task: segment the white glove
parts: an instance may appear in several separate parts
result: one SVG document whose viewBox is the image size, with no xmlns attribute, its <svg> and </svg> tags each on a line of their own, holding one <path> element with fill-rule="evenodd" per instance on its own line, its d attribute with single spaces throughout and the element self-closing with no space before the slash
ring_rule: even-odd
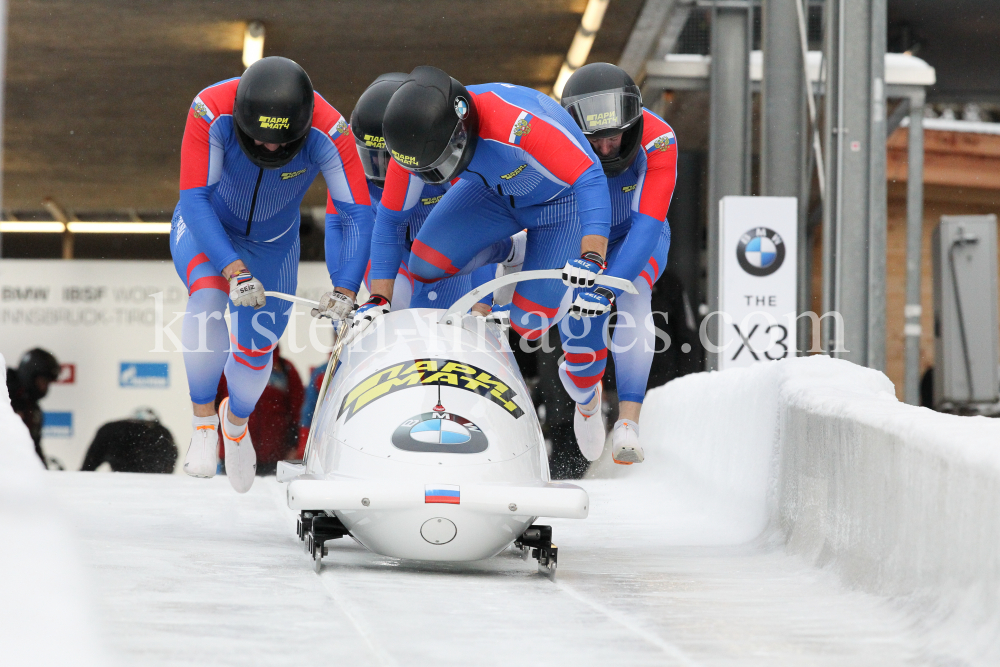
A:
<svg viewBox="0 0 1000 667">
<path fill-rule="evenodd" d="M 610 290 L 602 286 L 589 291 L 585 291 L 578 294 L 570 309 L 569 316 L 578 319 L 582 317 L 596 317 L 601 316 L 609 312 L 615 299 L 614 293 Z"/>
<path fill-rule="evenodd" d="M 230 299 L 235 306 L 246 306 L 258 309 L 265 305 L 265 289 L 262 283 L 258 280 L 245 268 L 233 274 L 229 279 L 230 293 Z"/>
<path fill-rule="evenodd" d="M 339 292 L 327 292 L 320 298 L 318 307 L 312 309 L 311 313 L 313 317 L 320 318 L 326 317 L 336 322 L 346 319 L 352 312 L 354 304 L 354 300 L 347 295 Z"/>
<path fill-rule="evenodd" d="M 386 298 L 378 295 L 373 295 L 363 304 L 358 308 L 353 317 L 352 326 L 356 327 L 365 324 L 377 318 L 390 312 L 391 304 Z"/>
<path fill-rule="evenodd" d="M 588 252 L 579 258 L 570 260 L 565 265 L 562 272 L 562 280 L 567 287 L 592 288 L 595 283 L 597 276 L 601 274 L 606 266 L 605 259 L 595 252 Z"/>
</svg>

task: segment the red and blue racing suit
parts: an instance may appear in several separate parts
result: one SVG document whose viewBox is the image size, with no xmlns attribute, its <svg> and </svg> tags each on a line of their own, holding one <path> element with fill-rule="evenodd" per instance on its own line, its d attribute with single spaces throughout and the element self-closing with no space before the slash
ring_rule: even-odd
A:
<svg viewBox="0 0 1000 667">
<path fill-rule="evenodd" d="M 631 280 L 639 293 L 634 295 L 614 290 L 618 315 L 612 348 L 614 357 L 619 400 L 642 403 L 644 397 L 655 344 L 655 332 L 650 309 L 651 289 L 666 265 L 670 242 L 670 228 L 666 217 L 676 182 L 677 146 L 673 129 L 656 114 L 644 109 L 642 145 L 632 165 L 621 174 L 608 180 L 613 213 L 606 274 Z M 609 314 L 600 317 L 576 319 L 565 318 L 560 323 L 565 359 L 560 366 L 560 376 L 570 396 L 580 403 L 588 403 L 593 397 L 594 388 L 603 378 L 608 350 L 606 333 Z"/>
<path fill-rule="evenodd" d="M 502 261 L 510 248 L 509 237 L 523 229 L 528 229 L 524 270 L 562 268 L 569 259 L 578 257 L 582 235 L 608 236 L 611 218 L 611 204 L 605 177 L 597 157 L 570 115 L 549 97 L 534 90 L 508 84 L 496 83 L 468 86 L 479 120 L 478 138 L 472 161 L 428 216 L 413 242 L 408 267 L 416 282 L 431 283 L 491 263 Z M 511 326 L 521 335 L 534 341 L 555 322 L 567 289 L 559 279 L 519 283 L 511 304 L 502 308 L 509 311 Z M 399 245 L 399 228 L 381 208 L 372 239 L 371 278 L 388 279 L 394 278 L 404 249 Z"/>
<path fill-rule="evenodd" d="M 373 193 L 373 205 L 376 211 L 376 229 L 393 231 L 401 259 L 399 271 L 395 281 L 392 300 L 393 310 L 411 307 L 418 308 L 448 308 L 459 298 L 475 287 L 493 278 L 496 271 L 494 263 L 479 266 L 468 272 L 462 272 L 433 283 L 417 283 L 408 268 L 410 257 L 410 245 L 417 236 L 429 214 L 450 188 L 452 183 L 440 185 L 427 184 L 392 161 L 388 167 L 384 188 L 380 189 L 369 182 L 369 188 Z M 507 254 L 510 248 L 509 238 L 488 248 L 488 256 Z M 370 289 L 371 271 L 366 277 L 366 285 Z M 380 204 L 375 205 L 375 190 Z M 392 242 L 385 238 L 379 237 L 382 242 Z"/>
<path fill-rule="evenodd" d="M 299 212 L 303 196 L 320 171 L 340 215 L 327 217 L 327 265 L 333 285 L 357 292 L 367 261 L 373 218 L 364 173 L 346 120 L 317 93 L 311 130 L 300 152 L 286 165 L 277 169 L 263 169 L 253 164 L 238 146 L 232 114 L 239 79 L 226 80 L 202 90 L 193 102 L 187 116 L 181 155 L 180 198 L 172 220 L 171 251 L 176 270 L 190 293 L 181 334 L 191 397 L 196 404 L 212 403 L 223 370 L 227 376 L 232 414 L 247 418 L 268 381 L 274 347 L 285 329 L 292 306 L 286 301 L 270 297 L 261 309 L 231 306 L 232 334 L 222 318 L 229 298 L 229 286 L 220 271 L 239 258 L 266 289 L 295 294 L 299 254 Z"/>
</svg>

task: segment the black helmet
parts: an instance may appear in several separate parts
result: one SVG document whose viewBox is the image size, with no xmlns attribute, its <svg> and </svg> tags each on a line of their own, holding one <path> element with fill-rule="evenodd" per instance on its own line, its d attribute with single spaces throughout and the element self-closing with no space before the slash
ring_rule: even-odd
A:
<svg viewBox="0 0 1000 667">
<path fill-rule="evenodd" d="M 409 77 L 404 73 L 388 73 L 379 76 L 365 91 L 360 97 L 351 115 L 351 128 L 366 176 L 371 181 L 380 187 L 384 185 L 386 173 L 390 158 L 383 134 L 383 120 L 388 102 L 400 84 Z"/>
<path fill-rule="evenodd" d="M 36 400 L 44 397 L 45 393 L 39 392 L 36 383 L 36 378 L 45 376 L 51 383 L 57 379 L 60 373 L 60 366 L 53 354 L 41 348 L 35 348 L 25 353 L 20 360 L 17 372 L 18 380 L 31 397 Z"/>
<path fill-rule="evenodd" d="M 386 142 L 396 162 L 428 183 L 439 184 L 450 180 L 466 169 L 474 154 L 478 130 L 477 114 L 470 95 L 463 85 L 440 69 L 428 66 L 421 66 L 414 69 L 392 96 L 386 109 L 383 126 Z"/>
<path fill-rule="evenodd" d="M 612 177 L 621 173 L 631 165 L 640 147 L 643 128 L 643 118 L 641 92 L 632 79 L 625 71 L 609 63 L 592 63 L 579 68 L 566 82 L 560 103 L 570 114 L 588 138 L 606 138 L 622 133 L 622 143 L 619 153 L 614 157 L 600 159 L 606 176 Z"/>
<path fill-rule="evenodd" d="M 257 166 L 269 169 L 281 167 L 293 159 L 302 148 L 311 128 L 314 103 L 313 87 L 307 73 L 294 61 L 281 57 L 272 56 L 257 61 L 244 72 L 237 88 L 233 114 L 238 142 L 245 155 Z M 255 144 L 254 140 L 266 143 L 285 144 L 273 152 Z"/>
</svg>

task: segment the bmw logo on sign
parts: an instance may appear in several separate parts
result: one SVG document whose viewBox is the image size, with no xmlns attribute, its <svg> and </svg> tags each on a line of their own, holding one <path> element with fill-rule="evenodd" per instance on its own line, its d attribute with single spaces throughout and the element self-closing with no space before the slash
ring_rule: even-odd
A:
<svg viewBox="0 0 1000 667">
<path fill-rule="evenodd" d="M 446 412 L 432 412 L 419 415 L 404 421 L 392 434 L 392 444 L 402 450 L 420 452 L 466 453 L 478 453 L 486 450 L 488 446 L 487 436 L 473 423 L 462 417 Z"/>
<path fill-rule="evenodd" d="M 766 227 L 758 227 L 750 230 L 741 236 L 737 248 L 737 256 L 740 266 L 749 274 L 760 277 L 772 274 L 780 268 L 784 260 L 786 252 L 785 245 L 778 233 Z"/>
</svg>

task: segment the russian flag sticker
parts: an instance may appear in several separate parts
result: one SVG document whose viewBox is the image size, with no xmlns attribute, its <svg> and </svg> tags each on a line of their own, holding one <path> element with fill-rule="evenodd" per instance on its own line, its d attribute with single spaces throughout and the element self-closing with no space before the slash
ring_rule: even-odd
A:
<svg viewBox="0 0 1000 667">
<path fill-rule="evenodd" d="M 457 485 L 448 485 L 439 484 L 435 485 L 425 485 L 425 503 L 435 503 L 460 504 L 460 487 Z"/>
</svg>

